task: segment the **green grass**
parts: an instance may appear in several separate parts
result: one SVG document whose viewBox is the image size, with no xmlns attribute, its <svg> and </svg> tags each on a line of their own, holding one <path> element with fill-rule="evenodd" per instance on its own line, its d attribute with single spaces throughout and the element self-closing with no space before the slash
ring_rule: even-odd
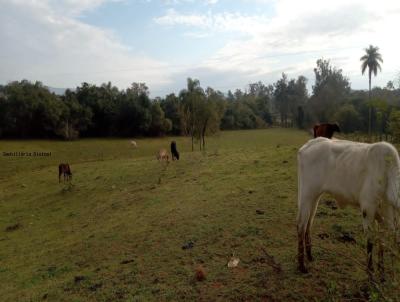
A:
<svg viewBox="0 0 400 302">
<path fill-rule="evenodd" d="M 190 152 L 190 139 L 175 137 L 182 160 L 168 164 L 156 162 L 155 154 L 160 147 L 168 148 L 171 138 L 151 139 L 138 139 L 138 149 L 132 149 L 128 139 L 89 139 L 72 142 L 34 141 L 0 141 L 0 301 L 295 301 L 339 301 L 359 298 L 365 300 L 364 290 L 366 279 L 364 268 L 353 261 L 365 262 L 365 244 L 359 211 L 355 209 L 333 209 L 322 203 L 319 208 L 313 229 L 314 255 L 316 260 L 309 265 L 311 274 L 301 275 L 296 269 L 297 238 L 296 234 L 297 192 L 296 153 L 298 148 L 310 138 L 307 133 L 294 130 L 271 129 L 262 130 L 223 132 L 208 140 L 207 152 Z M 73 173 L 73 184 L 58 183 L 58 162 L 69 162 Z M 2 151 L 41 151 L 52 152 L 52 157 L 2 157 Z M 339 239 L 341 231 L 354 235 L 356 244 L 342 243 Z M 200 264 L 206 272 L 206 279 L 200 282 L 195 279 L 195 271 Z M 232 254 L 241 259 L 237 268 L 228 268 L 227 264 Z M 190 241 L 195 244 L 192 249 L 183 250 L 181 246 Z M 281 267 L 282 271 L 274 269 L 268 256 L 273 256 L 275 265 Z"/>
</svg>

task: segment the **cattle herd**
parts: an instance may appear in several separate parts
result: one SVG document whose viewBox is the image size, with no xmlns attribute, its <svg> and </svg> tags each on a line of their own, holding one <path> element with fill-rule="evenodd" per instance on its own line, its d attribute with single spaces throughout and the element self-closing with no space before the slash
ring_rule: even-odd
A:
<svg viewBox="0 0 400 302">
<path fill-rule="evenodd" d="M 375 220 L 384 224 L 391 229 L 395 228 L 400 206 L 400 159 L 397 151 L 391 144 L 384 142 L 369 144 L 336 139 L 332 139 L 334 132 L 341 132 L 338 124 L 318 124 L 313 127 L 314 139 L 310 140 L 300 148 L 297 155 L 298 169 L 298 208 L 297 223 L 298 245 L 298 270 L 304 273 L 308 271 L 305 265 L 305 253 L 308 261 L 312 261 L 311 229 L 316 212 L 319 200 L 322 194 L 327 193 L 333 195 L 339 205 L 351 204 L 360 208 L 363 219 L 363 228 L 367 238 L 367 270 L 369 275 L 373 269 L 372 252 L 373 247 L 371 233 Z M 62 162 L 59 166 L 59 183 L 63 174 L 65 180 L 71 180 L 72 174 L 69 164 Z M 169 162 L 170 157 L 168 151 L 164 148 L 159 150 L 156 156 L 157 160 Z M 172 141 L 170 145 L 171 160 L 179 160 L 180 156 L 178 151 L 176 142 Z M 380 244 L 378 268 L 383 272 L 383 245 Z M 135 148 L 139 147 L 135 141 L 131 141 L 131 145 Z"/>
<path fill-rule="evenodd" d="M 59 166 L 59 184 L 61 181 L 61 176 L 63 176 L 64 182 L 72 180 L 72 174 L 71 169 L 68 163 L 60 163 Z M 171 141 L 170 147 L 171 155 L 172 160 L 179 160 L 180 155 L 177 149 L 177 146 L 176 141 Z M 165 150 L 164 148 L 159 150 L 156 156 L 157 160 L 161 162 L 162 161 L 170 162 L 169 161 L 169 155 L 166 149 Z M 131 139 L 130 143 L 133 148 L 138 148 L 138 145 L 136 141 L 132 140 Z"/>
</svg>

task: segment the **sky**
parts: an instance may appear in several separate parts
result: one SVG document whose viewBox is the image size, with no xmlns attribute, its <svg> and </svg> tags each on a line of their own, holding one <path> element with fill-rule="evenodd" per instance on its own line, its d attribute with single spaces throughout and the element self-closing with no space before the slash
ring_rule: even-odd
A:
<svg viewBox="0 0 400 302">
<path fill-rule="evenodd" d="M 307 76 L 309 89 L 315 81 L 313 71 L 319 58 L 328 59 L 349 78 L 353 89 L 368 89 L 368 77 L 361 74 L 360 59 L 369 45 L 378 46 L 383 58 L 382 71 L 373 81 L 373 85 L 385 86 L 388 81 L 398 79 L 400 72 L 400 41 L 397 34 L 400 23 L 400 1 L 396 0 L 324 0 L 98 0 L 0 0 L 0 85 L 16 80 L 42 81 L 45 85 L 58 88 L 74 88 L 84 82 L 98 85 L 109 81 L 121 89 L 126 89 L 133 82 L 145 82 L 149 88 L 152 97 L 163 96 L 172 92 L 177 93 L 184 88 L 188 77 L 199 79 L 202 87 L 210 87 L 225 92 L 229 90 L 244 89 L 250 83 L 261 81 L 266 84 L 271 84 L 280 78 L 284 71 L 291 79 L 301 75 Z"/>
</svg>

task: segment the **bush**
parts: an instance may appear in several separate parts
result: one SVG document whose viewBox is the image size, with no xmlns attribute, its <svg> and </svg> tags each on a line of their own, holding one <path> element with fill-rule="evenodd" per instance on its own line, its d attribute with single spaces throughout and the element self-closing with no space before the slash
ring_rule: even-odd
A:
<svg viewBox="0 0 400 302">
<path fill-rule="evenodd" d="M 339 124 L 342 131 L 346 133 L 351 132 L 353 132 L 359 129 L 361 123 L 359 114 L 356 110 L 352 104 L 346 104 L 339 108 L 335 115 L 335 119 Z"/>
<path fill-rule="evenodd" d="M 400 142 L 400 111 L 398 110 L 392 110 L 392 111 L 389 118 L 389 130 L 393 138 L 393 141 L 396 142 Z"/>
</svg>

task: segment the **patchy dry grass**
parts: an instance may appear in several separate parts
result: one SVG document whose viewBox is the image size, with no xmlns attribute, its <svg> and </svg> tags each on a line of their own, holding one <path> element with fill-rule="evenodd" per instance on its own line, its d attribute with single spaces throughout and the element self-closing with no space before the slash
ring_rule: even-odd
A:
<svg viewBox="0 0 400 302">
<path fill-rule="evenodd" d="M 128 140 L 84 140 L 72 142 L 26 141 L 2 141 L 0 151 L 51 151 L 53 156 L 45 158 L 20 158 L 0 156 L 0 296 L 2 301 L 275 301 L 340 301 L 380 299 L 379 290 L 383 290 L 386 298 L 398 299 L 396 283 L 391 282 L 375 291 L 367 283 L 363 266 L 354 261 L 365 263 L 365 241 L 362 233 L 360 213 L 355 209 L 337 209 L 326 197 L 319 207 L 313 231 L 315 261 L 309 265 L 311 274 L 300 275 L 296 269 L 296 236 L 297 190 L 296 151 L 309 137 L 306 133 L 293 130 L 272 129 L 268 130 L 226 132 L 209 139 L 207 152 L 189 152 L 190 142 L 185 138 L 176 138 L 182 159 L 178 162 L 159 164 L 154 157 L 159 147 L 168 147 L 170 138 L 137 140 L 139 149 L 132 149 Z M 58 184 L 57 166 L 59 162 L 69 162 L 74 175 L 72 184 Z M 226 266 L 233 254 L 240 259 L 239 265 L 233 269 Z M 200 282 L 196 276 L 200 267 L 206 278 Z M 398 269 L 398 262 L 391 270 Z"/>
</svg>

